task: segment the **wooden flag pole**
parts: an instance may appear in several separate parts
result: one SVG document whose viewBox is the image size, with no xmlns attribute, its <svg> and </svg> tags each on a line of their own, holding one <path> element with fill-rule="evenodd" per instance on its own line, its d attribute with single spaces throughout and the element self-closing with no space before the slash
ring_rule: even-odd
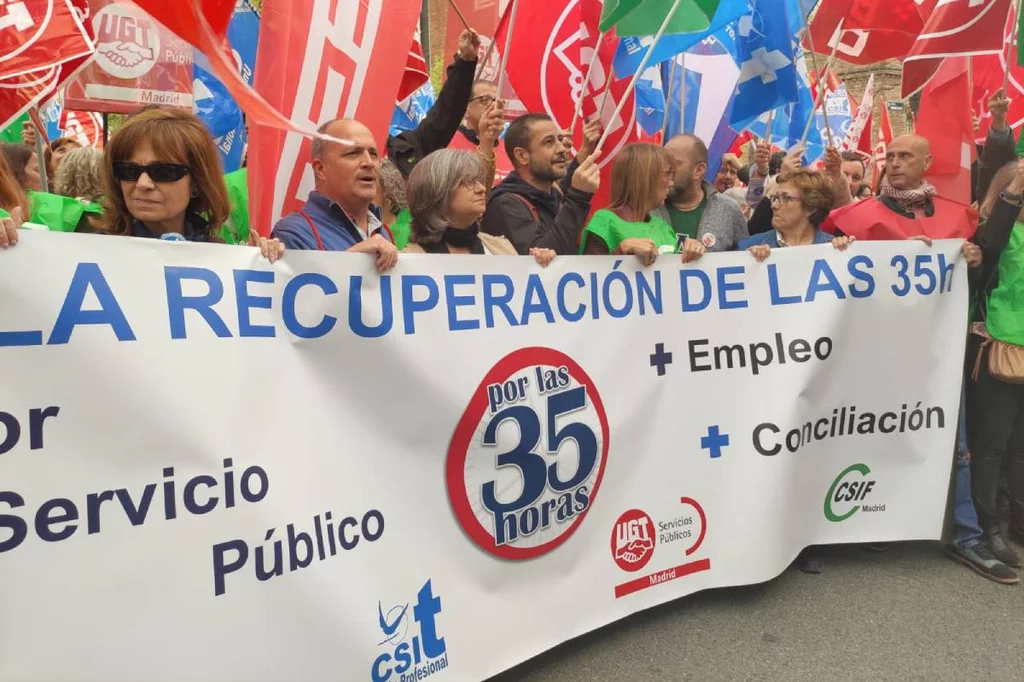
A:
<svg viewBox="0 0 1024 682">
<path fill-rule="evenodd" d="M 671 90 L 673 86 L 678 65 L 677 61 L 673 57 L 668 83 L 665 89 L 665 107 L 662 130 L 662 144 L 664 145 L 667 141 L 667 132 L 669 120 L 671 97 Z"/>
<path fill-rule="evenodd" d="M 682 2 L 682 0 L 675 0 L 670 10 L 667 14 L 654 38 L 653 42 L 642 60 L 640 65 L 634 74 L 623 96 L 618 102 L 615 110 L 610 120 L 614 122 L 619 116 L 634 88 L 638 79 L 645 69 L 657 45 Z M 595 150 L 600 151 L 610 132 L 612 125 L 606 126 Z"/>
<path fill-rule="evenodd" d="M 473 31 L 470 27 L 466 18 L 455 0 L 448 0 L 450 6 L 454 10 L 464 27 L 468 31 Z"/>
<path fill-rule="evenodd" d="M 569 128 L 570 132 L 574 130 L 581 113 L 582 106 L 587 90 L 592 71 L 596 62 L 605 33 L 602 31 L 599 35 L 581 87 L 580 94 L 575 107 L 573 117 Z"/>
<path fill-rule="evenodd" d="M 45 144 L 41 131 L 35 130 L 35 150 L 38 162 L 38 170 L 40 181 L 41 192 L 50 193 L 50 180 L 45 159 Z M 35 129 L 36 122 L 41 121 L 38 112 L 38 108 L 36 108 L 32 117 L 32 124 Z M 23 216 L 27 220 L 29 216 Z"/>
<path fill-rule="evenodd" d="M 774 109 L 769 112 L 769 117 L 766 126 L 766 132 L 765 139 L 770 148 L 771 143 L 772 133 L 772 129 L 774 121 L 775 110 Z M 768 169 L 763 169 L 766 171 Z"/>
<path fill-rule="evenodd" d="M 517 11 L 520 0 L 512 0 L 512 4 L 511 11 L 505 44 L 499 65 L 498 72 L 498 77 L 496 83 L 497 96 L 500 100 L 502 86 L 504 82 L 505 74 L 505 68 L 507 63 L 514 31 Z"/>
</svg>

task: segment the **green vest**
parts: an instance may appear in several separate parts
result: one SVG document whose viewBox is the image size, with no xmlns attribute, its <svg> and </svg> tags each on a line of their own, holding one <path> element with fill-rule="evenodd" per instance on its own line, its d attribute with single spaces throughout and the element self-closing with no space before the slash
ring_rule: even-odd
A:
<svg viewBox="0 0 1024 682">
<path fill-rule="evenodd" d="M 228 221 L 221 227 L 221 239 L 228 244 L 248 244 L 250 231 L 249 218 L 249 203 L 247 179 L 247 168 L 243 168 L 224 176 L 230 203 L 230 212 Z"/>
<path fill-rule="evenodd" d="M 31 206 L 31 214 L 25 221 L 47 227 L 51 231 L 74 232 L 85 214 L 99 216 L 103 214 L 103 208 L 97 203 L 84 203 L 74 198 L 46 193 L 29 191 L 28 195 Z M 9 213 L 0 208 L 0 217 L 9 217 Z"/>
<path fill-rule="evenodd" d="M 678 239 L 675 230 L 659 217 L 651 215 L 648 222 L 626 222 L 606 208 L 595 212 L 584 231 L 581 241 L 580 254 L 584 252 L 588 232 L 605 240 L 610 252 L 614 252 L 623 240 L 634 238 L 644 238 L 653 240 L 661 254 L 678 253 Z"/>
<path fill-rule="evenodd" d="M 393 237 L 395 245 L 399 251 L 403 250 L 409 241 L 411 230 L 411 215 L 408 208 L 405 208 L 397 215 L 394 223 L 389 226 Z"/>
<path fill-rule="evenodd" d="M 1000 258 L 998 266 L 998 284 L 989 297 L 987 307 L 986 325 L 990 334 L 998 340 L 1024 347 L 1024 223 L 1017 222 L 1011 232 L 1010 239 Z"/>
</svg>

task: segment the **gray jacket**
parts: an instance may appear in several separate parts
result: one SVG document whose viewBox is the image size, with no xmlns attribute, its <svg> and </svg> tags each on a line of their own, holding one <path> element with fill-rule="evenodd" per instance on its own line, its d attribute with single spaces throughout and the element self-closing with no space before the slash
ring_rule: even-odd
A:
<svg viewBox="0 0 1024 682">
<path fill-rule="evenodd" d="M 706 206 L 699 225 L 697 237 L 705 246 L 709 252 L 722 252 L 735 250 L 741 240 L 749 236 L 746 219 L 736 201 L 719 193 L 709 182 L 704 181 L 702 186 L 707 200 Z M 664 206 L 660 206 L 652 212 L 671 226 L 672 224 L 668 209 Z"/>
</svg>

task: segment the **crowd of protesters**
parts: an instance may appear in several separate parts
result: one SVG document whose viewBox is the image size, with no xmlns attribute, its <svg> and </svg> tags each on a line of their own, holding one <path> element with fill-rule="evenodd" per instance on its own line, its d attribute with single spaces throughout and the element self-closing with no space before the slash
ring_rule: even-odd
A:
<svg viewBox="0 0 1024 682">
<path fill-rule="evenodd" d="M 273 261 L 290 249 L 372 254 L 380 272 L 394 267 L 403 253 L 530 256 L 543 266 L 564 255 L 634 255 L 647 265 L 667 256 L 691 262 L 710 252 L 745 250 L 761 262 L 775 249 L 823 244 L 846 250 L 856 238 L 916 238 L 929 242 L 955 228 L 974 237 L 963 245 L 977 305 L 972 307 L 953 501 L 954 536 L 946 547 L 953 558 L 998 583 L 1017 583 L 1021 559 L 1005 537 L 1024 543 L 1024 367 L 1012 363 L 1024 353 L 1024 165 L 1016 159 L 1014 135 L 1006 122 L 1008 103 L 1001 90 L 988 102 L 993 122 L 980 159 L 976 188 L 978 210 L 943 199 L 925 178 L 931 160 L 928 140 L 914 135 L 899 136 L 888 147 L 884 178 L 873 195 L 861 157 L 829 148 L 819 169 L 801 167 L 801 150 L 786 154 L 759 142 L 750 167 L 728 154 L 710 179 L 708 146 L 695 135 L 678 135 L 662 146 L 632 143 L 621 150 L 612 163 L 608 206 L 592 205 L 600 183 L 600 122 L 586 123 L 581 148 L 573 151 L 571 131 L 560 130 L 546 114 L 528 113 L 507 125 L 492 83 L 474 80 L 479 41 L 467 30 L 436 104 L 417 129 L 388 138 L 385 159 L 370 130 L 357 120 L 324 121 L 310 151 L 315 187 L 303 208 L 280 219 L 266 238 L 253 231 L 247 240 Z M 124 120 L 101 153 L 64 138 L 49 145 L 41 162 L 30 146 L 4 145 L 0 159 L 0 250 L 17 245 L 19 228 L 35 225 L 61 231 L 222 243 L 232 222 L 245 222 L 246 194 L 221 173 L 217 151 L 209 132 L 193 114 L 151 106 Z M 823 563 L 812 547 L 797 560 L 803 571 L 821 572 Z M 495 159 L 503 151 L 515 170 L 495 185 Z M 41 170 L 45 171 L 52 192 L 42 192 Z"/>
</svg>

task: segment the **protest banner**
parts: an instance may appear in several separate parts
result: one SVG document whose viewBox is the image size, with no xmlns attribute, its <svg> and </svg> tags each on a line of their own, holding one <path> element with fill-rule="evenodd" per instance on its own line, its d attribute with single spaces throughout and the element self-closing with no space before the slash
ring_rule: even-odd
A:
<svg viewBox="0 0 1024 682">
<path fill-rule="evenodd" d="M 844 253 L 825 245 L 774 250 L 764 264 L 745 253 L 711 254 L 687 266 L 669 257 L 644 270 L 635 259 L 559 257 L 545 270 L 526 257 L 403 256 L 394 271 L 379 277 L 371 256 L 295 252 L 271 267 L 251 248 L 30 232 L 0 258 L 0 352 L 6 373 L 0 389 L 0 678 L 22 682 L 96 680 L 482 680 L 571 638 L 636 612 L 704 589 L 762 582 L 777 576 L 806 545 L 939 538 L 943 521 L 959 408 L 968 288 L 959 241 L 857 243 Z"/>
<path fill-rule="evenodd" d="M 95 59 L 68 83 L 64 106 L 72 109 L 110 113 L 131 113 L 146 105 L 152 104 L 182 108 L 191 111 L 193 102 L 192 89 L 192 47 L 135 5 L 121 0 L 90 0 L 91 20 L 96 42 Z"/>
<path fill-rule="evenodd" d="M 0 79 L 7 79 L 48 69 L 54 66 L 88 56 L 94 48 L 78 10 L 72 0 L 4 0 L 0 5 Z"/>
</svg>

